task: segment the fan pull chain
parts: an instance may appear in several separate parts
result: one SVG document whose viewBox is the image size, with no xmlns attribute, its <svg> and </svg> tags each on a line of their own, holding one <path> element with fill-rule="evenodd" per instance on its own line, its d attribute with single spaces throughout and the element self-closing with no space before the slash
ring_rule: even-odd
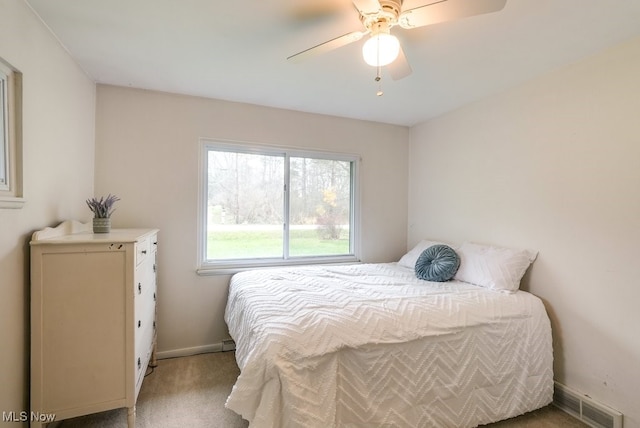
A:
<svg viewBox="0 0 640 428">
<path fill-rule="evenodd" d="M 377 68 L 377 74 L 375 78 L 375 81 L 378 82 L 378 90 L 375 94 L 379 97 L 383 95 L 385 93 L 382 91 L 381 80 L 381 66 L 378 65 Z"/>
</svg>

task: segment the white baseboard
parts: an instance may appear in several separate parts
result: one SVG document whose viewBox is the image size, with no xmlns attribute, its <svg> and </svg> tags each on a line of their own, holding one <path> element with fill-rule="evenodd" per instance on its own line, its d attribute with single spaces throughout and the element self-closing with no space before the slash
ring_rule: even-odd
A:
<svg viewBox="0 0 640 428">
<path fill-rule="evenodd" d="M 223 342 L 213 344 L 193 347 L 177 349 L 165 351 L 157 352 L 156 355 L 157 359 L 164 359 L 189 356 L 206 353 L 221 352 L 223 351 Z"/>
</svg>

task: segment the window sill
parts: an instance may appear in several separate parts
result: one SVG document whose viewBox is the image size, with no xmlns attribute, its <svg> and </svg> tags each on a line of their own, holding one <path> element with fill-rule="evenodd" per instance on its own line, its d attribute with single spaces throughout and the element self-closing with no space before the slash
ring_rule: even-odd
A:
<svg viewBox="0 0 640 428">
<path fill-rule="evenodd" d="M 274 263 L 246 263 L 212 265 L 203 265 L 196 270 L 196 273 L 201 276 L 228 275 L 232 275 L 247 270 L 266 269 L 315 265 L 328 265 L 351 264 L 362 262 L 354 256 L 349 257 L 343 257 L 332 259 L 331 258 L 320 260 L 301 260 L 291 261 L 291 260 Z"/>
<path fill-rule="evenodd" d="M 21 209 L 24 205 L 26 201 L 24 198 L 14 197 L 0 197 L 0 209 L 2 208 L 13 209 Z"/>
</svg>

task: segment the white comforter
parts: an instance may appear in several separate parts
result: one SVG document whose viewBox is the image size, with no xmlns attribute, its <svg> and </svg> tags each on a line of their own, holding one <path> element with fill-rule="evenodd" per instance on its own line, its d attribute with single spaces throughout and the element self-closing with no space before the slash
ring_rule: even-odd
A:
<svg viewBox="0 0 640 428">
<path fill-rule="evenodd" d="M 250 421 L 252 427 L 372 427 L 376 426 L 419 427 L 465 427 L 496 421 L 542 407 L 551 401 L 553 387 L 551 338 L 549 321 L 541 301 L 523 290 L 511 294 L 492 291 L 461 282 L 433 283 L 417 279 L 411 270 L 390 263 L 286 268 L 243 272 L 232 276 L 225 317 L 230 333 L 236 343 L 236 358 L 241 372 L 225 405 Z"/>
</svg>

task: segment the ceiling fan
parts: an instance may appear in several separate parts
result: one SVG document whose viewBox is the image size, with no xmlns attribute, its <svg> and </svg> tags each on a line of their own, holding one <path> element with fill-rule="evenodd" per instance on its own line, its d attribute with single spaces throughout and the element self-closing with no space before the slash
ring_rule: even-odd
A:
<svg viewBox="0 0 640 428">
<path fill-rule="evenodd" d="M 390 75 L 394 80 L 398 80 L 411 74 L 412 70 L 396 37 L 391 34 L 391 29 L 396 26 L 406 29 L 410 29 L 455 20 L 461 18 L 498 11 L 504 8 L 507 0 L 432 0 L 427 4 L 412 9 L 402 10 L 403 0 L 351 0 L 359 13 L 364 30 L 351 32 L 322 43 L 288 57 L 287 60 L 297 62 L 341 47 L 359 40 L 369 33 L 370 37 L 363 46 L 363 55 L 366 63 L 378 68 L 378 75 L 375 80 L 380 80 L 380 67 L 388 65 Z"/>
</svg>

